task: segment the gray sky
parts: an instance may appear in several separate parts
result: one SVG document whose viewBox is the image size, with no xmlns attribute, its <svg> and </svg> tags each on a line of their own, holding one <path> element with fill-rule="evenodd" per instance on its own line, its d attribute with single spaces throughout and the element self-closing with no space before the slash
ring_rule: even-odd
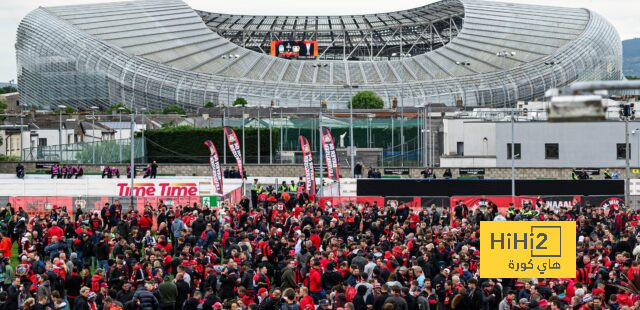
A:
<svg viewBox="0 0 640 310">
<path fill-rule="evenodd" d="M 268 1 L 260 0 L 225 1 L 197 0 L 183 0 L 194 8 L 209 11 L 236 14 L 259 15 L 322 15 L 379 13 L 411 8 L 434 2 L 436 0 L 403 0 L 399 1 L 365 0 L 333 0 L 311 1 L 289 0 Z M 105 2 L 111 2 L 108 0 L 0 0 L 0 64 L 0 82 L 5 82 L 16 78 L 15 51 L 14 47 L 17 26 L 22 18 L 29 12 L 39 6 L 49 6 Z M 640 0 L 508 0 L 504 2 L 523 3 L 588 8 L 604 16 L 614 25 L 623 39 L 628 39 L 640 36 L 640 23 L 637 16 L 640 11 Z"/>
</svg>

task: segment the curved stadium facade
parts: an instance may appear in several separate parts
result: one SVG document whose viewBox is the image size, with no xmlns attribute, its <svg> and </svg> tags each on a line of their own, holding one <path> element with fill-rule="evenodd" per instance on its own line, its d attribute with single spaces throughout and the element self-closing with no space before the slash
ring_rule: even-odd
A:
<svg viewBox="0 0 640 310">
<path fill-rule="evenodd" d="M 94 105 L 104 107 L 117 103 L 156 110 L 172 103 L 193 110 L 210 101 L 216 104 L 228 105 L 237 97 L 245 97 L 251 105 L 316 106 L 324 99 L 335 107 L 345 107 L 353 93 L 362 90 L 372 90 L 382 97 L 388 106 L 394 96 L 404 107 L 432 103 L 466 107 L 487 106 L 498 107 L 512 105 L 518 100 L 531 100 L 542 97 L 547 89 L 580 80 L 622 80 L 622 47 L 617 31 L 601 16 L 589 10 L 467 0 L 446 0 L 409 10 L 378 14 L 334 16 L 242 16 L 196 11 L 180 0 L 141 0 L 99 4 L 38 8 L 27 15 L 19 26 L 16 45 L 19 85 L 22 104 L 44 110 L 62 104 L 84 109 Z M 319 56 L 312 60 L 287 59 L 271 56 L 268 52 L 272 40 L 303 40 L 318 40 Z"/>
</svg>

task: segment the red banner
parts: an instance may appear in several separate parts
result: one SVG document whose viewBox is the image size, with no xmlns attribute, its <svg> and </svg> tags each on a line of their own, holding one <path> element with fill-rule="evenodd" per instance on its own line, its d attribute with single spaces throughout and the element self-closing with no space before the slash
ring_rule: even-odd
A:
<svg viewBox="0 0 640 310">
<path fill-rule="evenodd" d="M 305 175 L 306 179 L 305 190 L 308 193 L 315 195 L 315 176 L 313 163 L 312 154 L 309 142 L 304 136 L 300 135 L 299 137 L 300 145 L 302 150 L 303 156 L 303 162 L 305 170 Z"/>
<path fill-rule="evenodd" d="M 243 166 L 242 153 L 240 143 L 236 134 L 234 130 L 230 127 L 224 127 L 224 133 L 225 133 L 228 146 L 231 152 L 235 158 L 237 163 L 238 171 L 244 180 L 245 176 Z"/>
<path fill-rule="evenodd" d="M 322 145 L 324 153 L 325 160 L 327 168 L 327 174 L 329 178 L 335 181 L 339 181 L 339 177 L 338 162 L 334 142 L 329 128 L 322 127 L 318 130 L 320 130 Z"/>
<path fill-rule="evenodd" d="M 214 190 L 219 194 L 223 194 L 223 177 L 217 151 L 212 141 L 208 140 L 203 143 L 210 149 L 210 165 L 212 169 L 212 181 L 214 186 Z"/>
</svg>

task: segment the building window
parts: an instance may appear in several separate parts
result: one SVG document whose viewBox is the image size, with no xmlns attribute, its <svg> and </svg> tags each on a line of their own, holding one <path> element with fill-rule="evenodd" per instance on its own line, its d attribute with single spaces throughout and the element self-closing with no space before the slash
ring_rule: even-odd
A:
<svg viewBox="0 0 640 310">
<path fill-rule="evenodd" d="M 624 160 L 626 157 L 626 148 L 624 143 L 619 143 L 615 145 L 617 146 L 616 147 L 617 159 L 620 160 Z M 629 151 L 629 158 L 631 158 L 631 148 Z"/>
<path fill-rule="evenodd" d="M 38 141 L 38 146 L 40 147 L 47 146 L 47 139 L 45 138 L 39 138 Z"/>
<path fill-rule="evenodd" d="M 559 144 L 555 143 L 548 143 L 550 144 L 545 144 L 545 159 L 559 159 Z"/>
<path fill-rule="evenodd" d="M 517 160 L 521 159 L 521 144 L 519 143 L 515 143 L 515 147 L 514 152 L 515 160 Z M 512 153 L 511 149 L 511 145 L 509 142 L 507 145 L 507 159 L 511 159 L 511 155 Z"/>
<path fill-rule="evenodd" d="M 464 156 L 464 142 L 457 142 L 457 146 L 456 153 L 458 156 Z"/>
</svg>

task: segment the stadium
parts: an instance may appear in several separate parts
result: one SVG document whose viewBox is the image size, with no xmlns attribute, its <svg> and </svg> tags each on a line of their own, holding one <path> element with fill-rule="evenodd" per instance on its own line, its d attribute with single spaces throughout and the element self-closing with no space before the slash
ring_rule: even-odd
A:
<svg viewBox="0 0 640 310">
<path fill-rule="evenodd" d="M 154 110 L 174 103 L 192 111 L 208 102 L 228 106 L 236 97 L 243 97 L 253 106 L 277 105 L 284 107 L 317 106 L 324 100 L 334 107 L 345 107 L 356 92 L 370 89 L 380 96 L 390 108 L 393 101 L 407 107 L 435 103 L 459 107 L 509 107 L 519 100 L 542 99 L 546 90 L 580 80 L 622 80 L 621 42 L 616 30 L 601 16 L 589 10 L 479 1 L 446 0 L 408 10 L 380 14 L 333 16 L 240 16 L 198 11 L 179 0 L 142 0 L 137 1 L 57 7 L 41 7 L 28 14 L 19 25 L 16 44 L 19 82 L 22 104 L 39 109 L 52 109 L 61 104 L 83 109 L 93 106 L 105 107 L 117 103 Z"/>
</svg>

